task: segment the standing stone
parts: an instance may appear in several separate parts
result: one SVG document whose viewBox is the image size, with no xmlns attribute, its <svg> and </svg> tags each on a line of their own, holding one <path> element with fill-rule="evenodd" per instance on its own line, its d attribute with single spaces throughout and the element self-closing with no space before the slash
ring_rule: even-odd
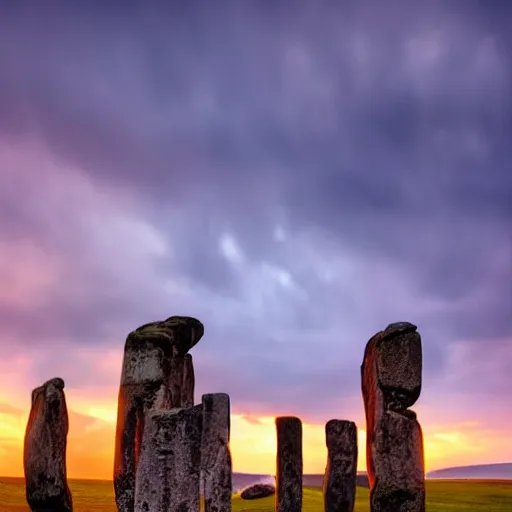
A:
<svg viewBox="0 0 512 512">
<path fill-rule="evenodd" d="M 145 324 L 129 334 L 126 340 L 118 402 L 118 412 L 116 433 L 114 467 L 114 487 L 118 512 L 133 512 L 137 460 L 140 453 L 145 415 L 152 409 L 168 410 L 175 407 L 181 407 L 184 400 L 188 406 L 193 400 L 193 370 L 191 357 L 187 357 L 187 353 L 201 338 L 204 332 L 203 324 L 194 318 L 174 316 L 164 321 Z M 188 387 L 183 397 L 183 385 L 185 374 Z"/>
<path fill-rule="evenodd" d="M 222 393 L 208 394 L 202 396 L 203 416 L 202 463 L 202 485 L 204 493 L 205 512 L 231 512 L 232 506 L 232 461 L 229 447 L 230 435 L 230 400 L 229 395 Z"/>
<path fill-rule="evenodd" d="M 422 376 L 422 356 L 421 339 L 416 326 L 406 322 L 392 324 L 371 338 L 367 344 L 363 363 L 361 367 L 362 385 L 367 427 L 367 466 L 370 488 L 370 502 L 371 512 L 425 512 L 425 476 L 422 432 L 415 413 L 407 408 L 413 405 L 420 396 Z"/>
<path fill-rule="evenodd" d="M 275 508 L 276 512 L 302 512 L 302 499 L 303 491 L 302 487 L 303 471 L 302 440 L 302 424 L 300 419 L 296 417 L 277 417 L 275 421 L 277 434 L 276 486 L 276 495 Z"/>
<path fill-rule="evenodd" d="M 358 449 L 357 444 L 357 430 L 355 422 L 334 419 L 327 422 L 325 429 L 326 433 L 326 443 L 328 455 L 323 485 L 324 501 L 324 512 L 353 512 L 355 503 Z"/>
<path fill-rule="evenodd" d="M 184 409 L 173 409 L 169 411 L 156 410 L 149 413 L 146 419 L 141 453 L 137 470 L 135 494 L 135 512 L 200 512 L 200 477 L 202 418 L 202 405 Z"/>
<path fill-rule="evenodd" d="M 32 391 L 32 402 L 24 442 L 24 468 L 26 488 L 26 498 L 32 512 L 72 512 L 72 497 L 67 482 L 66 459 L 66 451 L 68 428 L 68 415 L 64 391 L 64 381 L 60 378 L 53 378 Z"/>
</svg>

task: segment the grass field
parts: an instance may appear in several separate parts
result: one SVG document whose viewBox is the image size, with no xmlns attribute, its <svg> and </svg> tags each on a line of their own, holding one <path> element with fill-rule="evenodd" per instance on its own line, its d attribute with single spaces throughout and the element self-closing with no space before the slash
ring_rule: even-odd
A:
<svg viewBox="0 0 512 512">
<path fill-rule="evenodd" d="M 512 481 L 450 481 L 436 480 L 427 482 L 427 512 L 512 512 Z M 74 512 L 116 512 L 111 482 L 99 481 L 70 481 L 70 486 L 73 494 Z M 0 478 L 0 512 L 30 512 L 25 501 L 23 480 L 14 478 Z M 251 502 L 242 500 L 235 496 L 233 502 L 233 511 L 268 512 L 274 510 L 274 498 L 268 498 Z M 321 491 L 317 489 L 308 488 L 304 490 L 303 512 L 320 512 L 324 509 Z M 356 512 L 368 512 L 368 490 L 358 487 L 357 495 Z"/>
</svg>

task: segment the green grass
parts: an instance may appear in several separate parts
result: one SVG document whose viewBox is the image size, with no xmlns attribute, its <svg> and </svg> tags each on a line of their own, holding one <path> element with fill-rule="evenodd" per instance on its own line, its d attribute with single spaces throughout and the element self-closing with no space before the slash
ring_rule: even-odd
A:
<svg viewBox="0 0 512 512">
<path fill-rule="evenodd" d="M 512 512 L 512 481 L 448 481 L 439 480 L 427 482 L 427 512 Z M 73 494 L 74 512 L 116 512 L 111 482 L 99 481 L 83 481 L 71 480 L 70 485 Z M 24 483 L 22 479 L 1 477 L 0 482 L 0 512 L 29 512 L 24 493 Z M 274 497 L 251 501 L 244 501 L 235 495 L 233 502 L 233 512 L 249 511 L 254 512 L 269 512 L 274 510 Z M 321 512 L 323 508 L 322 492 L 318 489 L 304 488 L 303 512 Z M 368 512 L 368 493 L 366 489 L 358 488 L 355 512 Z"/>
</svg>

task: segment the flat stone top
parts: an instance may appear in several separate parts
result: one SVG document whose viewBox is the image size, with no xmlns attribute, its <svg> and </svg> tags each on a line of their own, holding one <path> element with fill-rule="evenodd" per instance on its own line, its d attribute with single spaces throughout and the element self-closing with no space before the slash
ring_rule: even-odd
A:
<svg viewBox="0 0 512 512">
<path fill-rule="evenodd" d="M 201 404 L 198 405 L 184 408 L 162 409 L 154 409 L 149 411 L 146 420 L 152 422 L 154 426 L 173 426 L 182 421 L 186 421 L 195 417 L 199 416 L 202 418 L 203 409 Z"/>
<path fill-rule="evenodd" d="M 163 321 L 158 321 L 145 324 L 136 329 L 129 334 L 127 338 L 127 344 L 134 345 L 149 341 L 161 346 L 173 347 L 178 355 L 185 355 L 191 348 L 197 344 L 204 334 L 204 326 L 200 321 L 192 317 L 180 316 L 172 316 Z"/>
<path fill-rule="evenodd" d="M 275 418 L 275 424 L 276 426 L 283 425 L 302 425 L 301 419 L 299 417 L 291 416 L 278 416 L 276 417 Z"/>
<path fill-rule="evenodd" d="M 356 426 L 355 422 L 348 420 L 335 419 L 331 419 L 325 424 L 326 428 L 332 428 L 336 427 L 345 428 L 349 428 L 356 427 Z"/>
</svg>

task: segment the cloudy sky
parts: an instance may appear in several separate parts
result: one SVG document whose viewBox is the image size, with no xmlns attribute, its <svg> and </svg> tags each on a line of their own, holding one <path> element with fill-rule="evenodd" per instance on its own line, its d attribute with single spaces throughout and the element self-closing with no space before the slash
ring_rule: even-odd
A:
<svg viewBox="0 0 512 512">
<path fill-rule="evenodd" d="M 417 324 L 423 340 L 424 376 L 422 397 L 414 407 L 424 428 L 428 470 L 448 465 L 512 461 L 510 391 L 512 384 L 512 5 L 509 1 L 421 2 L 227 2 L 37 2 L 0 0 L 0 474 L 22 474 L 21 449 L 31 389 L 52 376 L 64 377 L 70 411 L 69 476 L 111 477 L 117 394 L 124 339 L 138 325 L 177 314 L 196 316 L 205 323 L 205 336 L 193 350 L 197 377 L 196 400 L 205 392 L 230 392 L 233 408 L 233 456 L 236 471 L 272 472 L 275 461 L 274 415 L 297 414 L 304 420 L 305 471 L 324 471 L 324 423 L 333 417 L 356 420 L 364 440 L 364 418 L 359 371 L 366 341 L 390 322 L 406 320 Z"/>
</svg>

